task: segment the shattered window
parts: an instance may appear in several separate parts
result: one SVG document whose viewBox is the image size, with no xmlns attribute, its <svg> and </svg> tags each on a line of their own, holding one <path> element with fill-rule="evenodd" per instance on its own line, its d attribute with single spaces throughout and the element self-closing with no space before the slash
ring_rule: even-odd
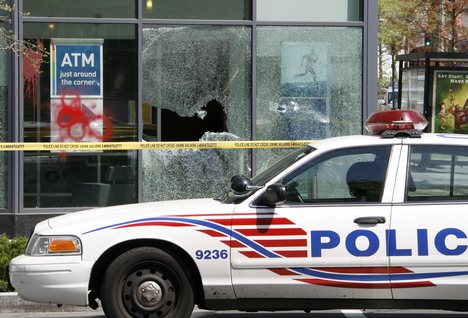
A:
<svg viewBox="0 0 468 318">
<path fill-rule="evenodd" d="M 257 118 L 256 124 L 257 140 L 315 140 L 334 136 L 360 134 L 362 129 L 362 29 L 341 27 L 280 27 L 267 26 L 258 28 L 257 45 Z M 275 149 L 257 150 L 257 172 L 261 172 L 287 151 Z"/>
<path fill-rule="evenodd" d="M 239 26 L 157 26 L 143 29 L 143 140 L 152 141 L 249 140 L 251 127 L 251 31 L 249 27 Z M 228 183 L 231 176 L 240 173 L 251 174 L 248 170 L 249 155 L 247 150 L 203 150 L 191 149 L 166 151 L 156 150 L 143 151 L 143 196 L 145 201 L 151 201 L 195 197 L 209 197 L 220 193 Z"/>
</svg>

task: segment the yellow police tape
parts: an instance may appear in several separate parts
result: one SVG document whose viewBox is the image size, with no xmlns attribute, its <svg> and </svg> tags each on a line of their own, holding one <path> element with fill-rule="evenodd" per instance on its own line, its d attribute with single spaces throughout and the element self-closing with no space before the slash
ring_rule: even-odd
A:
<svg viewBox="0 0 468 318">
<path fill-rule="evenodd" d="M 139 150 L 154 149 L 163 150 L 186 149 L 241 149 L 264 148 L 296 148 L 311 144 L 312 140 L 280 140 L 276 141 L 210 141 L 188 142 L 56 142 L 46 143 L 24 142 L 16 142 L 0 143 L 0 151 L 90 151 L 115 150 Z"/>
</svg>

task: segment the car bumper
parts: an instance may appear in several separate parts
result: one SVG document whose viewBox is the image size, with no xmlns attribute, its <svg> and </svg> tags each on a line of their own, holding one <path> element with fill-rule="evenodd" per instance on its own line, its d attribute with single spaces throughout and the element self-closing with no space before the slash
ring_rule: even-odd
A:
<svg viewBox="0 0 468 318">
<path fill-rule="evenodd" d="M 10 262 L 9 269 L 9 274 L 11 283 L 22 299 L 33 302 L 63 304 L 83 306 L 88 305 L 88 285 L 93 262 L 83 262 L 80 256 L 66 256 L 34 257 L 23 255 L 15 258 Z"/>
</svg>

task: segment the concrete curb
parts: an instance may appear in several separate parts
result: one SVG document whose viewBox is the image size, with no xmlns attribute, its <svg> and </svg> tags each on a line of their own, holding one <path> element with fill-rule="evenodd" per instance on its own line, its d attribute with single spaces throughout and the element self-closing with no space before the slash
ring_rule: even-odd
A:
<svg viewBox="0 0 468 318">
<path fill-rule="evenodd" d="M 95 311 L 89 307 L 83 307 L 66 305 L 59 307 L 54 304 L 49 304 L 35 303 L 22 300 L 15 291 L 8 293 L 0 293 L 0 313 L 10 313 L 33 312 L 82 312 L 80 311 L 88 312 L 102 312 L 102 309 L 99 308 Z"/>
</svg>

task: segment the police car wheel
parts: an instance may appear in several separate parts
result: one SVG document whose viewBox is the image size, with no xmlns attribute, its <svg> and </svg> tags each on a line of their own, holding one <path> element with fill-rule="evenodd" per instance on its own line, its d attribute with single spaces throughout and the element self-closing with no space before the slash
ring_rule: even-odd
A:
<svg viewBox="0 0 468 318">
<path fill-rule="evenodd" d="M 189 318 L 194 306 L 194 295 L 192 285 L 186 272 L 172 256 L 164 251 L 153 247 L 141 247 L 127 251 L 115 259 L 106 271 L 101 289 L 101 300 L 103 309 L 107 317 L 140 318 L 166 317 L 177 318 Z"/>
</svg>

